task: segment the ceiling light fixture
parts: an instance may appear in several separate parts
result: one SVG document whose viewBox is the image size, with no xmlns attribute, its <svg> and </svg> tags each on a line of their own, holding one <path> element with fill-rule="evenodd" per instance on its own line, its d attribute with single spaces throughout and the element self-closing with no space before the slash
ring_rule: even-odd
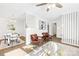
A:
<svg viewBox="0 0 79 59">
<path fill-rule="evenodd" d="M 40 3 L 42 4 L 38 4 L 35 6 L 40 6 L 47 5 L 47 9 L 46 10 L 47 12 L 53 8 L 57 7 L 58 8 L 62 8 L 63 6 L 61 4 L 57 3 Z"/>
</svg>

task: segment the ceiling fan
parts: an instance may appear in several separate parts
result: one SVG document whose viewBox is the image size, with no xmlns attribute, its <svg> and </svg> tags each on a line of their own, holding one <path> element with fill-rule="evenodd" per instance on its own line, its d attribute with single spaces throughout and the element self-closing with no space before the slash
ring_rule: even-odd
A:
<svg viewBox="0 0 79 59">
<path fill-rule="evenodd" d="M 58 8 L 62 8 L 63 6 L 59 3 L 41 3 L 36 5 L 37 7 L 47 5 L 53 6 L 53 5 Z M 47 12 L 51 9 L 47 7 L 46 12 L 47 10 Z"/>
</svg>

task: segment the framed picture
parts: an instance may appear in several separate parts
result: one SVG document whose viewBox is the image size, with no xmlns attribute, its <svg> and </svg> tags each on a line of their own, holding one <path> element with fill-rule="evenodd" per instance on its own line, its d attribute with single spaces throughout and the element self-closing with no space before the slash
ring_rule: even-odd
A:
<svg viewBox="0 0 79 59">
<path fill-rule="evenodd" d="M 46 22 L 41 20 L 39 22 L 39 29 L 41 30 L 45 30 L 46 28 Z"/>
</svg>

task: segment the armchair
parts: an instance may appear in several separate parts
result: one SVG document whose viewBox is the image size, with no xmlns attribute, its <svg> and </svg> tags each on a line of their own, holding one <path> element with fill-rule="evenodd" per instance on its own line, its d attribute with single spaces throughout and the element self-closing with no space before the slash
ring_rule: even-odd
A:
<svg viewBox="0 0 79 59">
<path fill-rule="evenodd" d="M 41 45 L 43 41 L 42 37 L 38 36 L 36 35 L 38 34 L 32 34 L 31 36 L 32 44 Z"/>
<path fill-rule="evenodd" d="M 42 34 L 43 36 L 41 37 L 45 40 L 43 41 L 47 41 L 52 40 L 52 37 L 54 37 L 48 34 L 50 33 L 46 32 L 43 32 Z"/>
</svg>

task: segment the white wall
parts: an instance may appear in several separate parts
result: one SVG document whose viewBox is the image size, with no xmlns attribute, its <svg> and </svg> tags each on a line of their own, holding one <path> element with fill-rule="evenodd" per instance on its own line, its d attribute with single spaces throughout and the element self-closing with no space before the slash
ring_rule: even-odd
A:
<svg viewBox="0 0 79 59">
<path fill-rule="evenodd" d="M 10 19 L 6 18 L 1 18 L 0 16 L 0 38 L 2 39 L 4 34 L 8 31 L 7 25 L 8 23 L 8 21 Z"/>
<path fill-rule="evenodd" d="M 24 13 L 23 15 L 21 15 L 16 18 L 15 17 L 16 23 L 16 32 L 20 33 L 20 34 L 25 36 L 26 34 L 26 27 L 25 29 L 26 22 L 26 18 Z"/>
<path fill-rule="evenodd" d="M 56 33 L 58 38 L 62 38 L 62 19 L 60 15 L 57 19 L 57 33 Z"/>
</svg>

